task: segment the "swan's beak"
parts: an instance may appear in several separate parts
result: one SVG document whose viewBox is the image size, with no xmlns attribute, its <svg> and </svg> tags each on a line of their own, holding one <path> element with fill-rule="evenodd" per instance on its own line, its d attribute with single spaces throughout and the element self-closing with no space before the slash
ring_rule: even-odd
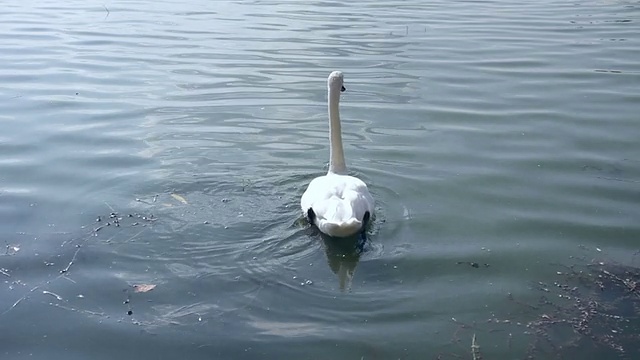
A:
<svg viewBox="0 0 640 360">
<path fill-rule="evenodd" d="M 347 91 L 346 90 L 346 89 L 343 85 L 341 88 L 341 92 Z"/>
</svg>

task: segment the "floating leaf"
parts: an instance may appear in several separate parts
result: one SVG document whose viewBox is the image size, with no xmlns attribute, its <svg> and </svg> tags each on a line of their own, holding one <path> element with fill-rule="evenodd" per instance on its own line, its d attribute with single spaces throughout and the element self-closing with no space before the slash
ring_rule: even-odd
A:
<svg viewBox="0 0 640 360">
<path fill-rule="evenodd" d="M 135 292 L 138 293 L 144 293 L 153 290 L 156 286 L 157 285 L 149 284 L 139 284 L 133 286 Z"/>
<path fill-rule="evenodd" d="M 174 193 L 170 195 L 178 201 L 184 204 L 188 204 L 187 200 L 183 197 L 177 194 Z"/>
</svg>

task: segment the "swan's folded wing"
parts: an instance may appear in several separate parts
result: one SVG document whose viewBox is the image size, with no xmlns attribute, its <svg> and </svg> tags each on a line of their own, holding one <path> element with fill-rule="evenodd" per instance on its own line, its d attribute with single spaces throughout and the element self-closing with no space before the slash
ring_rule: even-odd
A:
<svg viewBox="0 0 640 360">
<path fill-rule="evenodd" d="M 327 178 L 324 176 L 313 179 L 309 184 L 301 199 L 301 206 L 302 210 L 305 214 L 310 208 L 314 208 L 316 203 L 328 199 L 334 194 L 326 189 L 332 188 L 330 183 L 329 185 Z"/>
<path fill-rule="evenodd" d="M 367 188 L 366 184 L 359 179 L 349 176 L 341 176 L 332 175 L 315 178 L 317 179 L 312 180 L 301 199 L 301 206 L 304 213 L 312 207 L 319 222 L 324 222 L 333 224 L 339 226 L 361 226 L 364 215 L 367 211 L 373 214 L 373 207 L 374 201 Z"/>
<path fill-rule="evenodd" d="M 367 188 L 365 184 L 362 183 L 363 187 L 359 187 L 358 189 L 354 190 L 348 190 L 343 193 L 344 201 L 349 203 L 349 207 L 351 208 L 352 216 L 360 221 L 362 221 L 366 212 L 369 212 L 372 216 L 374 208 L 374 201 Z"/>
</svg>

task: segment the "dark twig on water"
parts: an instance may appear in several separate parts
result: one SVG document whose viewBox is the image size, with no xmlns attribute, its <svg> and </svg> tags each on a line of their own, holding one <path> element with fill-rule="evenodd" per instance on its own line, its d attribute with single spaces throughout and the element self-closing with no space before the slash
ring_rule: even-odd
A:
<svg viewBox="0 0 640 360">
<path fill-rule="evenodd" d="M 103 5 L 103 7 L 106 11 L 107 12 L 104 19 L 105 19 L 110 15 L 110 11 L 109 10 L 106 6 L 107 5 Z"/>
<path fill-rule="evenodd" d="M 242 190 L 243 192 L 248 189 L 248 188 L 252 186 L 252 181 L 249 179 L 244 179 L 243 177 L 242 182 Z"/>
</svg>

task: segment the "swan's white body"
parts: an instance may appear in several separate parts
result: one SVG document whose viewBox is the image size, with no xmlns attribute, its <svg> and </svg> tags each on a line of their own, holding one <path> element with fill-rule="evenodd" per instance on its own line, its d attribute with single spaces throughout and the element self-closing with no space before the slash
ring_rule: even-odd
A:
<svg viewBox="0 0 640 360">
<path fill-rule="evenodd" d="M 322 233 L 336 237 L 347 237 L 355 234 L 365 226 L 367 220 L 373 216 L 374 208 L 374 201 L 365 183 L 361 180 L 355 177 L 347 175 L 342 142 L 339 112 L 339 102 L 340 92 L 344 90 L 342 72 L 334 71 L 328 77 L 328 98 L 330 126 L 330 163 L 327 175 L 313 179 L 301 199 L 301 207 L 304 215 L 309 217 Z M 311 208 L 313 216 L 310 215 Z"/>
</svg>

